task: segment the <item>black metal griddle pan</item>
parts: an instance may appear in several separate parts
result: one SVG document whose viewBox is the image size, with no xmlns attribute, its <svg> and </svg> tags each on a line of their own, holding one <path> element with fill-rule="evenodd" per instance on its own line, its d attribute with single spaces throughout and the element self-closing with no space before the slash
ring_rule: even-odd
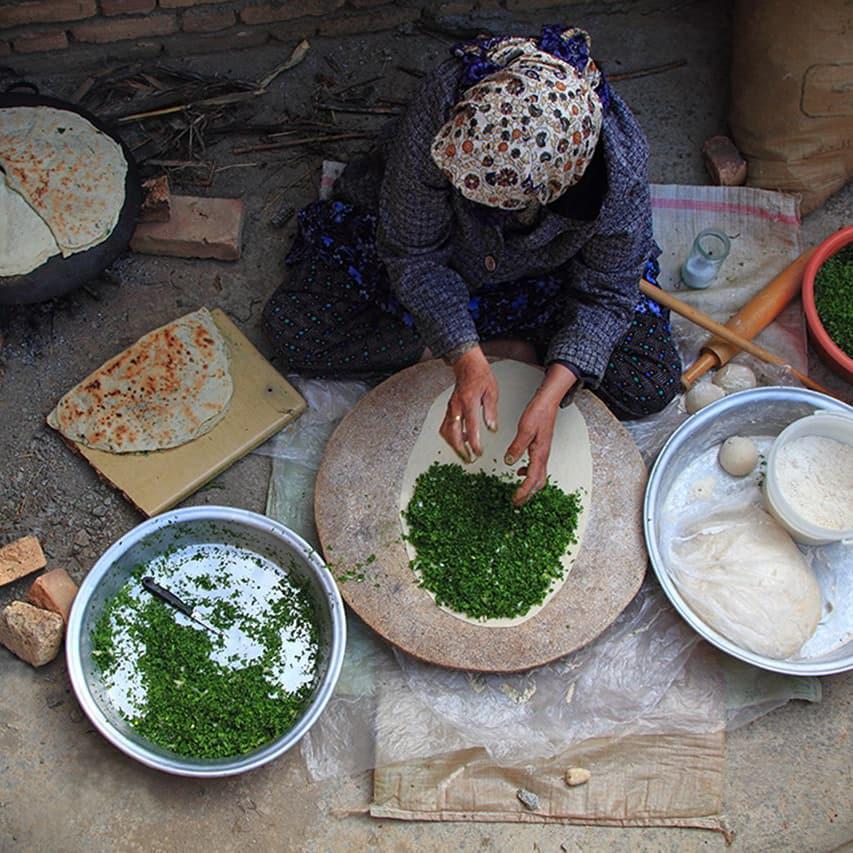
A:
<svg viewBox="0 0 853 853">
<path fill-rule="evenodd" d="M 14 107 L 51 107 L 75 113 L 87 119 L 92 125 L 111 137 L 121 146 L 128 166 L 125 183 L 125 200 L 116 227 L 107 239 L 96 246 L 65 258 L 57 254 L 31 272 L 23 275 L 0 277 L 0 304 L 20 304 L 40 302 L 66 294 L 98 276 L 120 254 L 127 248 L 137 221 L 141 199 L 141 190 L 138 170 L 131 152 L 112 128 L 87 111 L 72 103 L 36 94 L 9 91 L 0 94 L 0 109 Z"/>
</svg>

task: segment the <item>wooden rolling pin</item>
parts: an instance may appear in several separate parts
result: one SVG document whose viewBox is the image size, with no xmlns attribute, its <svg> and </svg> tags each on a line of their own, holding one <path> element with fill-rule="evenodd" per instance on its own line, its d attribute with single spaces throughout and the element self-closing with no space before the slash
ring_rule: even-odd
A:
<svg viewBox="0 0 853 853">
<path fill-rule="evenodd" d="M 659 304 L 675 312 L 734 346 L 738 350 L 743 350 L 765 362 L 787 367 L 796 378 L 805 386 L 833 397 L 837 396 L 826 388 L 795 369 L 781 358 L 740 335 L 726 326 L 716 322 L 706 314 L 647 281 L 640 280 L 640 291 Z"/>
<path fill-rule="evenodd" d="M 802 254 L 772 280 L 744 306 L 726 322 L 725 327 L 743 338 L 751 340 L 770 324 L 800 292 L 803 270 L 815 249 L 811 248 Z M 727 363 L 742 349 L 719 334 L 708 340 L 701 349 L 699 358 L 682 374 L 682 384 L 687 390 L 709 370 L 717 369 Z"/>
</svg>

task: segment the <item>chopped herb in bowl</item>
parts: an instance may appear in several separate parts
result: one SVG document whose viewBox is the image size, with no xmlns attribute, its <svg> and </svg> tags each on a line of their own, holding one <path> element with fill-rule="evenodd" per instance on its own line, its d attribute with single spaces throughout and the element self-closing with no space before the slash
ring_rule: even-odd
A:
<svg viewBox="0 0 853 853">
<path fill-rule="evenodd" d="M 92 652 L 112 704 L 137 733 L 159 746 L 183 756 L 202 759 L 220 759 L 246 754 L 281 736 L 297 722 L 313 697 L 318 666 L 319 642 L 313 604 L 305 585 L 235 548 L 191 546 L 183 553 L 139 566 L 115 596 L 107 602 L 92 632 Z M 183 600 L 194 602 L 217 631 L 209 631 L 143 590 L 140 579 L 147 573 L 168 579 Z"/>
</svg>

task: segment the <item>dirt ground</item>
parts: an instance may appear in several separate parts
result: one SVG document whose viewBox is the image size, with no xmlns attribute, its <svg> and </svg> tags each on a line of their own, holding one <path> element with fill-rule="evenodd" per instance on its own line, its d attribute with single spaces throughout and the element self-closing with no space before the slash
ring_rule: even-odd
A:
<svg viewBox="0 0 853 853">
<path fill-rule="evenodd" d="M 700 831 L 511 825 L 406 824 L 335 815 L 368 802 L 368 778 L 309 786 L 296 753 L 243 778 L 202 783 L 168 777 L 138 766 L 108 745 L 89 725 L 70 691 L 63 659 L 35 672 L 0 648 L 0 850 L 337 850 L 342 849 L 459 850 L 693 850 L 724 847 L 721 837 Z M 79 583 L 102 551 L 142 518 L 44 425 L 44 417 L 60 396 L 93 368 L 150 329 L 202 305 L 224 308 L 265 354 L 271 354 L 258 329 L 263 303 L 282 278 L 294 221 L 281 231 L 270 226 L 270 215 L 286 201 L 298 208 L 315 197 L 321 159 L 346 159 L 366 147 L 366 142 L 340 143 L 299 158 L 290 151 L 234 156 L 230 137 L 208 151 L 218 165 L 255 164 L 219 172 L 211 189 L 183 191 L 244 198 L 247 212 L 243 258 L 235 263 L 183 260 L 127 255 L 115 265 L 116 282 L 98 281 L 62 299 L 39 305 L 0 309 L 0 483 L 0 543 L 30 532 L 40 537 L 52 566 L 64 566 Z M 853 676 L 823 678 L 823 703 L 815 706 L 793 703 L 730 735 L 724 812 L 739 836 L 734 846 L 747 850 L 793 849 L 834 850 L 853 839 L 853 780 L 849 739 Z M 668 183 L 707 183 L 699 151 L 704 138 L 725 131 L 729 31 L 728 2 L 642 2 L 572 7 L 571 19 L 592 32 L 596 57 L 613 73 L 687 58 L 684 68 L 617 84 L 643 125 L 652 145 L 651 180 Z M 281 76 L 258 105 L 257 121 L 308 111 L 318 73 L 335 77 L 339 86 L 380 75 L 377 92 L 401 99 L 417 84 L 414 78 L 396 69 L 398 62 L 425 70 L 445 56 L 450 41 L 432 36 L 391 32 L 365 37 L 315 40 L 304 63 Z M 186 504 L 219 503 L 263 511 L 270 460 L 250 454 Z M 181 67 L 258 79 L 284 59 L 291 45 L 187 59 Z M 807 246 L 853 219 L 853 193 L 849 186 L 803 222 Z M 33 77 L 45 93 L 69 98 L 87 72 L 57 69 Z M 483 24 L 522 29 L 555 19 L 554 13 L 524 17 L 508 13 L 479 19 Z M 27 580 L 0 590 L 0 605 L 25 594 Z M 371 116 L 346 121 L 347 126 L 377 127 L 381 119 Z"/>
</svg>

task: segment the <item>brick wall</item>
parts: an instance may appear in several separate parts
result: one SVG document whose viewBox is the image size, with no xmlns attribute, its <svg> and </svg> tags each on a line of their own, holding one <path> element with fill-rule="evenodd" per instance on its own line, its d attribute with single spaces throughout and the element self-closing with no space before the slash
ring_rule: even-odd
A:
<svg viewBox="0 0 853 853">
<path fill-rule="evenodd" d="M 16 59 L 25 67 L 41 54 L 46 59 L 94 61 L 104 53 L 98 46 L 115 44 L 115 55 L 127 58 L 156 55 L 162 52 L 176 56 L 256 46 L 271 40 L 291 41 L 295 38 L 315 36 L 340 36 L 391 29 L 415 21 L 427 5 L 433 13 L 454 15 L 484 9 L 540 8 L 566 4 L 555 0 L 454 0 L 434 3 L 393 0 L 0 0 L 0 57 Z"/>
</svg>

